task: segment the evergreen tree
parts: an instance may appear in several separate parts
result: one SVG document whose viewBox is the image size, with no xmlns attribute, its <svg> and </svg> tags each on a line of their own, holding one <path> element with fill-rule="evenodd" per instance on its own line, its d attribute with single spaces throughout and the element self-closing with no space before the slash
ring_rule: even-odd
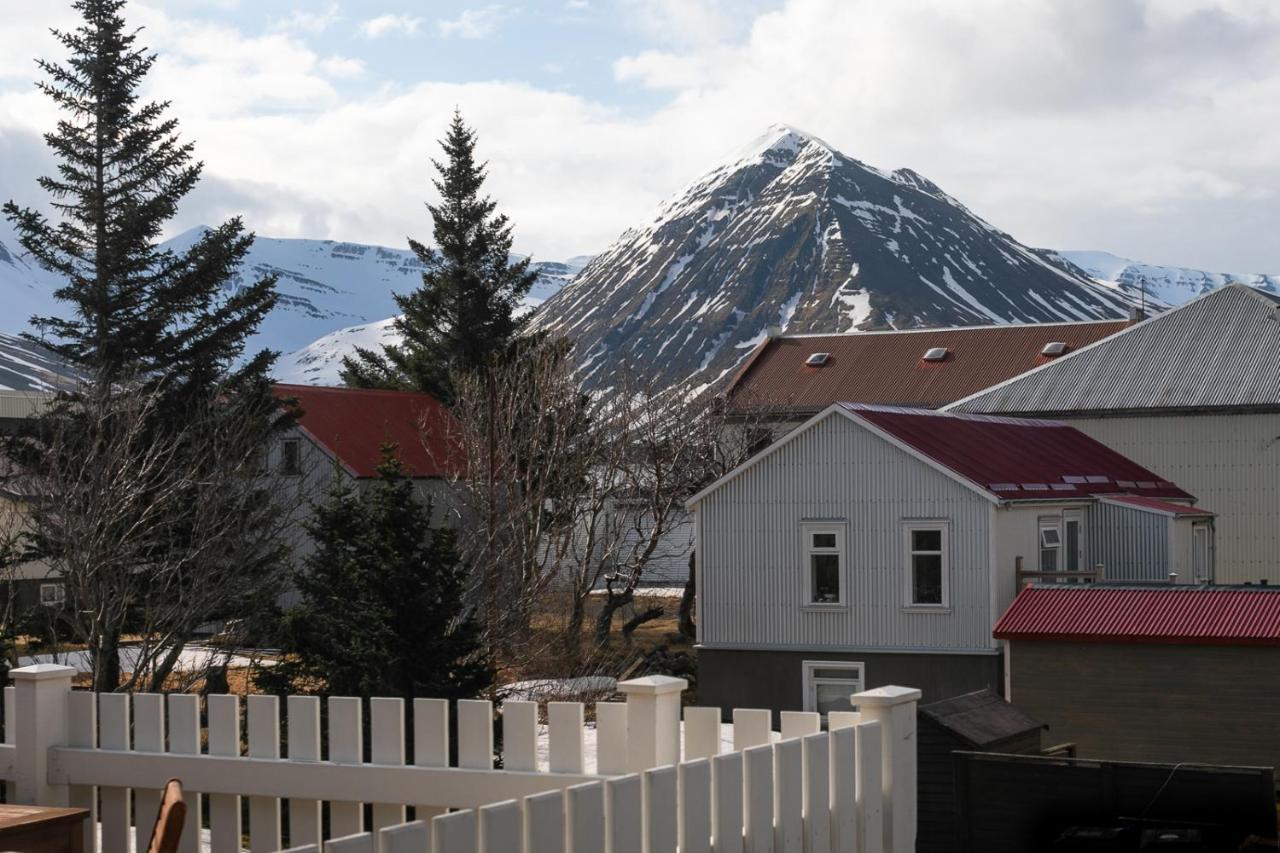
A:
<svg viewBox="0 0 1280 853">
<path fill-rule="evenodd" d="M 377 483 L 361 494 L 346 477 L 338 476 L 325 502 L 317 507 L 308 529 L 317 546 L 293 579 L 302 601 L 284 615 L 281 637 L 284 660 L 258 674 L 258 686 L 275 691 L 322 692 L 335 695 L 459 698 L 475 697 L 492 683 L 494 671 L 480 650 L 479 625 L 464 609 L 463 598 L 466 570 L 457 553 L 453 530 L 431 526 L 432 506 L 417 499 L 415 488 L 391 446 L 385 446 Z"/>
<path fill-rule="evenodd" d="M 232 290 L 227 287 L 253 241 L 237 217 L 204 233 L 185 251 L 161 250 L 158 243 L 164 227 L 199 180 L 202 164 L 193 160 L 193 145 L 178 138 L 176 118 L 166 115 L 168 103 L 140 102 L 138 90 L 157 57 L 136 45 L 137 33 L 126 29 L 122 0 L 79 0 L 74 4 L 84 21 L 75 31 L 54 33 L 71 54 L 66 63 L 38 62 L 49 79 L 38 86 L 62 111 L 63 117 L 45 139 L 58 160 L 57 174 L 39 179 L 61 221 L 55 223 L 37 210 L 7 203 L 3 210 L 16 229 L 21 245 L 46 269 L 58 274 L 66 283 L 54 294 L 68 309 L 62 316 L 32 318 L 45 333 L 38 341 L 81 370 L 100 388 L 140 376 L 167 383 L 177 401 L 217 390 L 250 390 L 269 370 L 275 355 L 265 351 L 230 369 L 243 354 L 245 341 L 276 302 L 271 276 Z"/>
<path fill-rule="evenodd" d="M 447 160 L 433 162 L 439 176 L 433 181 L 441 197 L 439 204 L 427 206 L 433 220 L 435 249 L 410 239 L 409 246 L 426 267 L 419 290 L 395 298 L 401 313 L 393 325 L 403 342 L 384 347 L 382 352 L 359 348 L 354 357 L 344 357 L 342 377 L 349 386 L 422 390 L 450 404 L 454 397 L 451 372 L 469 373 L 506 358 L 523 325 L 517 314 L 521 301 L 537 279 L 527 259 L 511 263 L 512 232 L 507 217 L 496 213 L 496 203 L 481 193 L 487 168 L 475 159 L 476 134 L 456 111 L 446 138 L 441 141 Z"/>
</svg>

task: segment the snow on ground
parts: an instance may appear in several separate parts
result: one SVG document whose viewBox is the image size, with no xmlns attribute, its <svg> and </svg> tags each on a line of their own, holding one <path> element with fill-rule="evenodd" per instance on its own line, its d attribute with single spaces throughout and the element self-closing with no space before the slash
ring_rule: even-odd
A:
<svg viewBox="0 0 1280 853">
<path fill-rule="evenodd" d="M 272 665 L 272 661 L 235 654 L 227 658 L 225 650 L 212 647 L 195 645 L 185 647 L 174 669 L 179 672 L 193 672 L 206 668 L 215 661 L 220 667 L 225 660 L 231 668 L 244 668 L 253 665 Z M 69 652 L 41 654 L 19 657 L 19 666 L 26 666 L 42 663 L 55 663 L 73 667 L 80 673 L 92 672 L 89 653 L 82 650 Z M 133 672 L 138 661 L 139 649 L 135 646 L 128 646 L 121 649 L 121 667 L 124 672 Z"/>
<path fill-rule="evenodd" d="M 579 701 L 612 695 L 616 691 L 617 679 L 605 676 L 587 676 L 564 679 L 539 679 L 514 682 L 502 688 L 508 699 L 534 701 Z"/>
</svg>

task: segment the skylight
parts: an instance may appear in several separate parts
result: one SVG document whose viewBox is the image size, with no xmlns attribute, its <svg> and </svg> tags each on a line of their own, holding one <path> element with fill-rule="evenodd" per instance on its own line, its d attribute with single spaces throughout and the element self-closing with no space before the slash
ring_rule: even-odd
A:
<svg viewBox="0 0 1280 853">
<path fill-rule="evenodd" d="M 1048 357 L 1054 357 L 1062 355 L 1066 350 L 1067 346 L 1066 342 L 1057 341 L 1051 342 L 1045 344 L 1041 351 L 1042 355 Z"/>
<path fill-rule="evenodd" d="M 825 365 L 828 361 L 830 357 L 830 353 L 826 352 L 815 352 L 808 356 L 805 363 L 807 366 L 818 367 Z"/>
<path fill-rule="evenodd" d="M 948 347 L 932 347 L 927 350 L 923 356 L 923 360 L 934 362 L 943 361 L 948 353 Z"/>
</svg>

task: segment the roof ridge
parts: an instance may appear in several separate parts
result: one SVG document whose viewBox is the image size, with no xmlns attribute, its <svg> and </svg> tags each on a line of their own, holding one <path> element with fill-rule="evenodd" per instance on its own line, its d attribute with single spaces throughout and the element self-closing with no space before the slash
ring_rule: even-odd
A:
<svg viewBox="0 0 1280 853">
<path fill-rule="evenodd" d="M 1011 323 L 962 326 L 945 326 L 904 329 L 882 329 L 861 331 L 786 333 L 771 336 L 769 340 L 789 340 L 909 334 L 1003 330 L 1022 330 L 1030 328 L 1051 328 L 1107 324 L 1126 324 L 1130 322 L 1127 318 L 1111 318 L 1107 319 L 1061 321 L 1038 323 Z"/>
</svg>

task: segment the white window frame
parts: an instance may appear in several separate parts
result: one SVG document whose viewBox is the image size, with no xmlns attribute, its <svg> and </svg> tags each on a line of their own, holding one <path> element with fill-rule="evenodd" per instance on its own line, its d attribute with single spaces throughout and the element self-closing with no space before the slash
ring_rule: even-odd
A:
<svg viewBox="0 0 1280 853">
<path fill-rule="evenodd" d="M 836 684 L 852 682 L 855 688 L 850 690 L 851 695 L 865 690 L 865 663 L 858 661 L 840 661 L 802 660 L 803 710 L 810 712 L 817 712 L 816 687 L 823 684 Z M 840 679 L 817 677 L 813 674 L 816 669 L 835 669 L 846 670 L 857 673 L 856 678 Z"/>
<path fill-rule="evenodd" d="M 1212 523 L 1205 521 L 1200 522 L 1193 522 L 1191 530 L 1191 573 L 1195 582 L 1213 582 L 1215 577 L 1214 554 L 1214 527 Z M 1205 552 L 1205 574 L 1203 578 L 1196 572 L 1198 557 L 1199 543 L 1196 535 L 1202 533 Z"/>
<path fill-rule="evenodd" d="M 902 522 L 903 561 L 905 580 L 905 609 L 918 612 L 942 612 L 949 611 L 951 606 L 949 587 L 950 563 L 950 519 L 909 519 Z M 938 552 L 930 551 L 916 551 L 913 547 L 913 534 L 917 531 L 938 531 L 942 534 L 940 543 L 942 600 L 940 604 L 914 602 L 914 573 L 913 556 L 918 553 L 923 554 L 933 554 Z"/>
<path fill-rule="evenodd" d="M 843 522 L 821 521 L 807 521 L 801 523 L 802 597 L 803 606 L 807 609 L 833 609 L 846 607 L 848 602 L 847 549 L 847 524 Z M 835 554 L 838 559 L 838 596 L 836 602 L 813 601 L 813 571 L 811 557 L 816 554 Z M 833 533 L 836 538 L 836 548 L 815 548 L 812 543 L 813 534 Z"/>
<path fill-rule="evenodd" d="M 66 596 L 66 589 L 64 584 L 58 583 L 42 583 L 39 587 L 39 600 L 41 605 L 47 607 L 56 607 L 60 606 L 65 602 Z M 48 600 L 45 595 L 46 590 L 51 590 L 56 591 L 56 595 Z"/>
<path fill-rule="evenodd" d="M 1065 549 L 1063 545 L 1063 521 L 1061 516 L 1039 516 L 1037 520 L 1037 554 L 1036 571 L 1064 571 Z M 1052 550 L 1055 554 L 1055 569 L 1046 569 L 1044 565 L 1044 553 Z M 1056 536 L 1056 543 L 1048 543 L 1045 536 L 1045 532 L 1053 532 Z"/>
</svg>

